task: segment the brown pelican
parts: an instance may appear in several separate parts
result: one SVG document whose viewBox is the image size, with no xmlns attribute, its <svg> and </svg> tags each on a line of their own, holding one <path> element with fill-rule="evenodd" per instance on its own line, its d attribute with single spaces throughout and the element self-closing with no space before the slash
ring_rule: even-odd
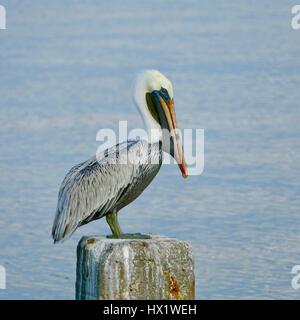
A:
<svg viewBox="0 0 300 320">
<path fill-rule="evenodd" d="M 57 210 L 53 225 L 52 232 L 54 242 L 58 242 L 67 238 L 79 227 L 91 221 L 105 216 L 114 238 L 127 237 L 121 231 L 118 221 L 118 211 L 136 199 L 151 182 L 158 172 L 161 166 L 163 158 L 163 151 L 169 153 L 177 162 L 184 178 L 188 175 L 182 146 L 176 133 L 177 125 L 174 105 L 172 84 L 163 74 L 155 70 L 147 70 L 138 77 L 134 93 L 135 102 L 141 114 L 148 132 L 149 140 L 140 139 L 126 141 L 104 151 L 100 158 L 96 156 L 73 167 L 68 173 L 62 183 L 59 192 Z M 169 132 L 169 138 L 165 138 L 164 131 Z"/>
</svg>

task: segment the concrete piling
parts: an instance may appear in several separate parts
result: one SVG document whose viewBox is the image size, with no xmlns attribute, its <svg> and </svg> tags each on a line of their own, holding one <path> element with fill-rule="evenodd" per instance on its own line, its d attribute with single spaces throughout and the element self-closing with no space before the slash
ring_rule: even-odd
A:
<svg viewBox="0 0 300 320">
<path fill-rule="evenodd" d="M 80 241 L 77 248 L 77 267 L 76 290 L 76 299 L 82 300 L 186 300 L 195 298 L 195 287 L 194 264 L 191 247 L 187 242 L 173 238 L 169 238 L 157 235 L 151 235 L 149 239 L 109 239 L 103 236 L 83 237 Z"/>
</svg>

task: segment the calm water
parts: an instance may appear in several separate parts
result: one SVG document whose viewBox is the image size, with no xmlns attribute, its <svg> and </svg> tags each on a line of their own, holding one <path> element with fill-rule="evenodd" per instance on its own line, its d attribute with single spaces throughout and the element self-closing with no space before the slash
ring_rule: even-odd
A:
<svg viewBox="0 0 300 320">
<path fill-rule="evenodd" d="M 56 206 L 58 188 L 67 170 L 73 165 L 90 157 L 97 150 L 96 132 L 103 127 L 115 128 L 120 119 L 128 119 L 132 127 L 142 125 L 132 102 L 131 91 L 134 76 L 140 69 L 154 67 L 164 72 L 174 83 L 178 119 L 183 128 L 205 128 L 205 169 L 203 175 L 183 180 L 176 166 L 164 167 L 143 196 L 121 212 L 121 223 L 127 232 L 151 232 L 180 238 L 192 242 L 196 261 L 197 297 L 201 299 L 224 298 L 300 298 L 300 292 L 291 288 L 291 267 L 300 263 L 300 185 L 299 181 L 300 161 L 300 31 L 293 31 L 290 25 L 292 1 L 196 1 L 78 1 L 33 1 L 1 0 L 7 11 L 7 31 L 0 30 L 0 215 L 0 263 L 7 269 L 7 290 L 0 290 L 0 299 L 74 299 L 76 245 L 81 236 L 89 234 L 108 234 L 106 222 L 101 220 L 80 228 L 71 239 L 62 245 L 53 246 L 50 236 L 50 231 Z"/>
</svg>

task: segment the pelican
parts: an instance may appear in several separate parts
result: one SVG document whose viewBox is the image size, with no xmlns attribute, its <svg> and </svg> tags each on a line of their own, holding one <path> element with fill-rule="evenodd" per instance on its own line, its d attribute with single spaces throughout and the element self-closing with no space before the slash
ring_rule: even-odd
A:
<svg viewBox="0 0 300 320">
<path fill-rule="evenodd" d="M 99 159 L 96 155 L 90 159 L 75 166 L 68 172 L 62 183 L 59 191 L 57 209 L 52 230 L 52 236 L 55 243 L 64 240 L 73 234 L 78 227 L 105 216 L 112 233 L 111 238 L 127 238 L 130 234 L 123 234 L 118 221 L 118 212 L 137 198 L 152 181 L 160 169 L 163 159 L 163 152 L 169 153 L 177 162 L 183 177 L 188 177 L 186 164 L 182 145 L 176 132 L 177 126 L 173 95 L 173 85 L 163 74 L 156 70 L 146 70 L 138 76 L 134 92 L 134 99 L 146 127 L 149 139 L 128 140 L 104 151 Z M 169 132 L 169 139 L 165 139 L 164 131 Z M 128 161 L 124 163 L 125 156 Z"/>
</svg>

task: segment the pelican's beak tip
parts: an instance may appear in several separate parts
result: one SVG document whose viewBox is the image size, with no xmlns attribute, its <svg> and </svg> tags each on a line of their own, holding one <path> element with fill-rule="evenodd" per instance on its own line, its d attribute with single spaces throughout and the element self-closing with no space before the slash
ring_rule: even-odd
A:
<svg viewBox="0 0 300 320">
<path fill-rule="evenodd" d="M 186 167 L 181 164 L 179 164 L 179 167 L 182 174 L 182 177 L 186 179 L 187 177 L 188 179 L 188 173 Z"/>
</svg>

